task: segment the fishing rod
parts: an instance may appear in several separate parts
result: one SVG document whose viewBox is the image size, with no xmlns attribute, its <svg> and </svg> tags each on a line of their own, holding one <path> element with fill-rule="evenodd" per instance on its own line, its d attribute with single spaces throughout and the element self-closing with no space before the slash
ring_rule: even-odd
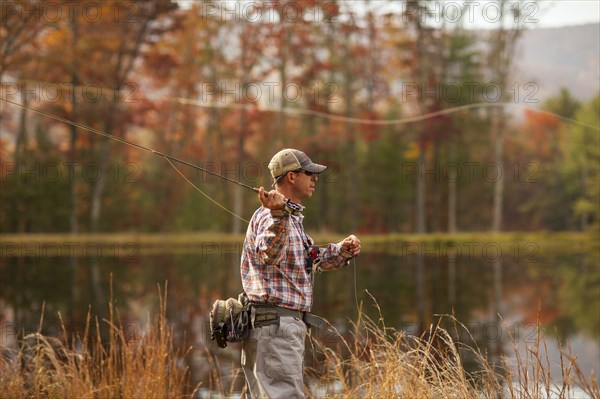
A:
<svg viewBox="0 0 600 399">
<path fill-rule="evenodd" d="M 52 115 L 42 111 L 2 98 L 2 101 L 13 105 L 36 113 L 43 116 L 65 123 L 119 142 L 147 152 L 161 156 L 169 160 L 174 161 L 192 168 L 209 174 L 253 191 L 259 194 L 259 189 L 222 175 L 186 161 L 164 153 L 160 151 L 152 149 L 99 130 L 80 124 L 58 116 Z M 294 203 L 288 199 L 287 203 L 292 209 L 301 211 L 302 209 L 301 205 Z M 264 196 L 268 195 L 265 191 Z"/>
<path fill-rule="evenodd" d="M 99 135 L 119 142 L 126 145 L 164 157 L 175 170 L 180 174 L 182 178 L 210 200 L 216 205 L 227 212 L 245 222 L 249 224 L 249 221 L 232 212 L 206 194 L 201 190 L 182 173 L 171 161 L 174 161 L 192 168 L 209 174 L 253 191 L 259 193 L 259 189 L 206 169 L 194 164 L 153 149 L 141 145 L 88 126 L 57 116 L 8 100 L 4 98 L 0 98 L 3 101 L 23 109 L 31 111 L 38 114 Z M 294 202 L 289 199 L 285 199 L 285 207 L 291 214 L 297 214 L 305 209 L 303 206 Z M 357 271 L 356 260 L 353 258 L 354 290 L 355 300 L 358 310 L 359 308 L 357 296 Z M 264 192 L 266 198 L 268 193 Z"/>
</svg>

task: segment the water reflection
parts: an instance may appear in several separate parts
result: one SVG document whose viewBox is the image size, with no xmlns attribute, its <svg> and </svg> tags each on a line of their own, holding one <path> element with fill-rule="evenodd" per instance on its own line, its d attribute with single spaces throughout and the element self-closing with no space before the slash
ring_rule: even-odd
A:
<svg viewBox="0 0 600 399">
<path fill-rule="evenodd" d="M 366 253 L 344 270 L 317 275 L 314 312 L 327 318 L 343 332 L 356 317 L 358 304 L 362 303 L 364 312 L 374 320 L 382 316 L 386 324 L 413 334 L 422 334 L 438 314 L 452 314 L 465 325 L 483 351 L 487 351 L 494 363 L 512 347 L 508 331 L 522 345 L 534 338 L 536 321 L 540 321 L 548 336 L 557 335 L 562 342 L 569 339 L 585 373 L 600 371 L 600 275 L 598 254 L 555 254 L 537 257 L 536 262 L 527 262 L 511 255 L 491 256 L 489 252 L 460 257 L 453 251 L 392 251 L 384 253 Z M 137 254 L 133 257 L 103 256 L 97 260 L 104 297 L 109 298 L 111 274 L 113 302 L 118 309 L 123 325 L 132 329 L 145 327 L 148 316 L 158 309 L 158 287 L 168 282 L 167 314 L 175 329 L 177 344 L 196 348 L 187 359 L 194 381 L 206 380 L 212 368 L 206 360 L 206 351 L 218 356 L 223 383 L 240 388 L 244 380 L 237 372 L 240 346 L 230 345 L 226 350 L 218 349 L 209 339 L 207 314 L 213 300 L 236 296 L 241 290 L 239 271 L 239 245 L 180 253 Z M 70 257 L 21 256 L 2 258 L 0 266 L 0 315 L 2 345 L 15 345 L 17 336 L 37 330 L 43 302 L 46 308 L 42 332 L 48 335 L 60 335 L 58 312 L 69 330 L 78 333 L 83 331 L 89 304 L 93 304 L 92 312 L 101 320 L 107 317 L 108 304 L 96 304 L 91 270 L 85 259 L 79 256 L 75 270 L 70 265 Z M 538 315 L 538 300 L 542 309 Z"/>
</svg>

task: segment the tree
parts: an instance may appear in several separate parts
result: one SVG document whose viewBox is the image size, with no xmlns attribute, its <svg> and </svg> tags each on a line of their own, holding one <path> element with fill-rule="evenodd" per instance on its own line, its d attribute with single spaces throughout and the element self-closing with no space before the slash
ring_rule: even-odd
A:
<svg viewBox="0 0 600 399">
<path fill-rule="evenodd" d="M 156 0 L 144 2 L 129 1 L 116 3 L 108 1 L 92 2 L 99 11 L 96 18 L 82 18 L 80 13 L 65 14 L 57 24 L 57 28 L 44 38 L 46 57 L 61 67 L 48 70 L 47 80 L 58 80 L 67 75 L 72 84 L 72 96 L 69 104 L 51 103 L 45 105 L 55 113 L 68 114 L 67 118 L 77 121 L 83 121 L 89 126 L 100 126 L 102 131 L 115 136 L 124 136 L 127 118 L 125 118 L 123 89 L 130 95 L 135 85 L 129 79 L 144 45 L 150 45 L 164 30 L 168 24 L 155 24 L 159 17 L 174 8 L 174 4 L 167 0 Z M 89 137 L 91 146 L 98 152 L 97 170 L 97 178 L 90 181 L 89 228 L 92 232 L 98 232 L 100 228 L 102 202 L 109 173 L 107 168 L 111 155 L 111 139 L 103 136 L 99 141 L 99 145 L 94 147 L 97 137 Z M 110 92 L 110 101 L 82 104 L 78 92 L 83 83 L 91 83 Z M 99 262 L 97 258 L 88 265 L 94 304 L 99 307 L 104 305 Z M 71 132 L 71 157 L 74 157 L 77 136 L 77 132 L 74 128 Z M 65 58 L 64 44 L 65 39 L 71 42 Z M 71 186 L 71 196 L 74 196 L 75 186 Z M 71 225 L 71 231 L 76 230 L 76 222 Z M 80 112 L 87 114 L 85 119 L 81 117 Z M 71 221 L 75 220 L 72 212 Z"/>
<path fill-rule="evenodd" d="M 501 14 L 498 28 L 491 32 L 489 42 L 488 66 L 490 82 L 494 84 L 500 92 L 499 100 L 504 101 L 508 95 L 509 79 L 514 66 L 514 62 L 519 38 L 522 36 L 525 20 L 521 14 L 520 4 L 503 0 L 497 0 L 498 9 Z M 491 134 L 494 145 L 494 161 L 498 169 L 504 171 L 504 147 L 506 132 L 506 122 L 507 116 L 501 103 L 498 107 L 492 108 L 491 123 Z M 499 176 L 494 185 L 492 231 L 497 232 L 502 229 L 505 178 L 504 173 Z"/>
<path fill-rule="evenodd" d="M 144 44 L 156 39 L 152 36 L 158 34 L 165 28 L 153 24 L 161 15 L 173 9 L 174 5 L 170 0 L 153 0 L 144 2 L 134 2 L 130 1 L 118 3 L 108 2 L 102 4 L 107 7 L 125 7 L 129 10 L 134 10 L 134 15 L 126 16 L 122 14 L 115 24 L 111 15 L 106 12 L 106 19 L 95 25 L 88 38 L 90 46 L 89 57 L 98 61 L 97 67 L 92 70 L 90 75 L 119 95 L 127 88 L 128 82 Z M 106 182 L 106 169 L 110 155 L 111 141 L 104 136 L 100 142 L 98 158 L 99 178 L 93 183 L 90 207 L 90 230 L 95 233 L 100 227 L 101 208 L 102 198 Z M 120 105 L 121 99 L 107 103 L 106 114 L 103 125 L 103 131 L 116 135 L 115 127 L 120 120 Z"/>
<path fill-rule="evenodd" d="M 27 55 L 26 49 L 37 39 L 40 34 L 49 24 L 47 19 L 42 15 L 41 8 L 44 0 L 3 0 L 0 10 L 0 49 L 0 82 L 3 82 L 3 76 L 6 71 L 15 71 L 16 67 L 22 63 L 22 57 Z"/>
<path fill-rule="evenodd" d="M 412 47 L 412 55 L 409 56 L 412 62 L 412 84 L 423 85 L 429 85 L 430 81 L 431 65 L 428 61 L 429 57 L 428 49 L 431 49 L 432 29 L 423 24 L 426 17 L 430 15 L 427 2 L 422 2 L 407 0 L 406 14 L 408 18 L 411 33 L 414 35 L 414 43 Z M 426 183 L 424 177 L 424 173 L 426 158 L 426 149 L 427 145 L 426 134 L 426 128 L 424 123 L 418 122 L 415 128 L 416 132 L 416 141 L 419 152 L 416 171 L 415 202 L 415 231 L 418 233 L 426 233 Z M 428 109 L 427 100 L 423 89 L 417 91 L 416 101 L 420 116 L 426 114 Z"/>
<path fill-rule="evenodd" d="M 542 105 L 542 109 L 547 111 L 552 112 L 564 118 L 574 118 L 576 113 L 579 109 L 581 105 L 581 102 L 572 96 L 571 92 L 566 87 L 562 87 L 557 95 L 546 99 Z"/>
<path fill-rule="evenodd" d="M 34 72 L 39 64 L 39 59 L 37 46 L 39 38 L 49 24 L 40 11 L 43 3 L 41 0 L 5 0 L 0 8 L 0 82 L 4 94 L 5 86 L 4 78 L 7 73 L 18 82 L 22 78 L 28 79 L 28 73 Z M 22 153 L 26 150 L 28 138 L 28 128 L 26 124 L 28 116 L 26 107 L 30 104 L 26 88 L 28 82 L 22 80 L 18 86 L 21 94 L 21 102 L 25 107 L 20 109 L 20 120 L 16 140 L 14 155 L 13 159 L 18 173 L 20 167 Z"/>
<path fill-rule="evenodd" d="M 570 180 L 575 183 L 571 186 L 577 196 L 572 208 L 575 216 L 579 217 L 580 230 L 584 231 L 591 228 L 597 230 L 600 224 L 600 129 L 600 95 L 597 96 L 582 106 L 580 110 L 575 113 L 575 120 L 580 123 L 570 125 L 566 132 L 566 163 L 565 172 Z"/>
</svg>

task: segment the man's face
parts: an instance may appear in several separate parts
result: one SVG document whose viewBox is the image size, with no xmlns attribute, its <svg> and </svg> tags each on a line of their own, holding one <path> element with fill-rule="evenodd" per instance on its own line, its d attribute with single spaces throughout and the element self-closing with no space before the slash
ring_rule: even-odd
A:
<svg viewBox="0 0 600 399">
<path fill-rule="evenodd" d="M 315 187 L 318 180 L 318 175 L 307 171 L 302 170 L 300 171 L 293 172 L 295 176 L 295 183 L 294 185 L 297 196 L 303 199 L 311 198 L 315 190 Z"/>
</svg>

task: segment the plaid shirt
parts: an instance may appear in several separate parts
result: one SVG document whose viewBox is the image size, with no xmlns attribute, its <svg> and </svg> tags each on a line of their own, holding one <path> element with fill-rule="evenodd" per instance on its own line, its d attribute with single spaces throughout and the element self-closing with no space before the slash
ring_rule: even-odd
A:
<svg viewBox="0 0 600 399">
<path fill-rule="evenodd" d="M 313 240 L 305 233 L 302 223 L 304 215 L 296 216 L 287 214 L 282 211 L 272 211 L 267 208 L 261 207 L 254 214 L 250 222 L 244 243 L 241 260 L 241 274 L 243 288 L 251 301 L 256 302 L 265 302 L 291 309 L 302 311 L 310 311 L 313 303 L 313 273 L 307 273 L 305 266 L 306 260 L 305 245 L 313 245 Z M 320 249 L 320 256 L 321 260 L 319 267 L 324 270 L 334 270 L 347 265 L 352 254 L 341 249 L 341 243 L 336 243 Z"/>
</svg>

